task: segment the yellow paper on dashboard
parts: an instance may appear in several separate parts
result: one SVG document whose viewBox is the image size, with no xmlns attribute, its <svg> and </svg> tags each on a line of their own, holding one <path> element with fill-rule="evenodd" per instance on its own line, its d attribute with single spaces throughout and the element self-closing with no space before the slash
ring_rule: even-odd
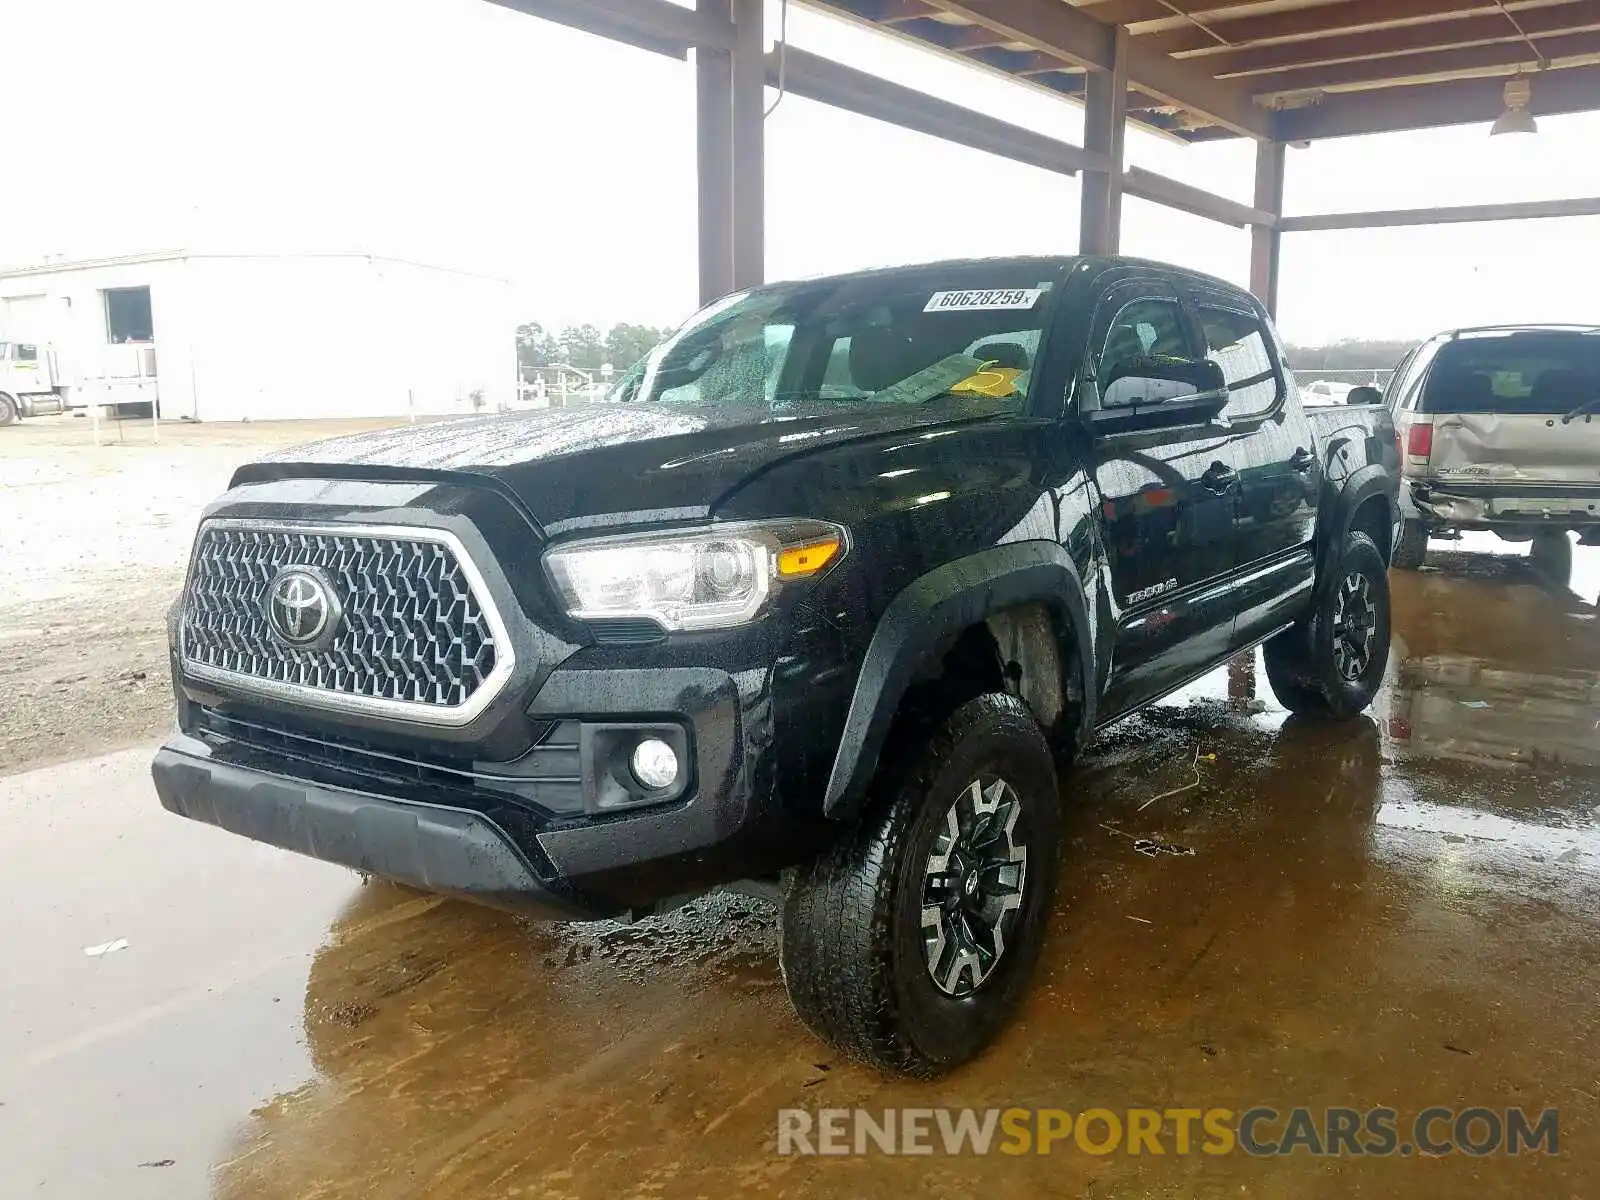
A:
<svg viewBox="0 0 1600 1200">
<path fill-rule="evenodd" d="M 1011 396 L 1017 392 L 1016 379 L 1021 372 L 1018 368 L 997 366 L 992 362 L 985 362 L 979 370 L 951 387 L 950 391 L 957 393 L 974 394 L 992 398 L 1003 398 Z"/>
</svg>

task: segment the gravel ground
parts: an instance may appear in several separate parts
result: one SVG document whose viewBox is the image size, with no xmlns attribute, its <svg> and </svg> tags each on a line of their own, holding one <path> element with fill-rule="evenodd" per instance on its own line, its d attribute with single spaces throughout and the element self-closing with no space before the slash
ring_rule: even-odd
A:
<svg viewBox="0 0 1600 1200">
<path fill-rule="evenodd" d="M 184 425 L 164 424 L 155 443 L 148 420 L 102 425 L 98 447 L 86 421 L 65 417 L 33 420 L 0 430 L 0 563 L 5 568 L 0 596 L 0 776 L 149 739 L 163 733 L 172 717 L 166 656 L 164 613 L 181 586 L 184 561 L 202 506 L 224 489 L 234 468 L 268 450 L 395 422 L 388 420 Z"/>
</svg>

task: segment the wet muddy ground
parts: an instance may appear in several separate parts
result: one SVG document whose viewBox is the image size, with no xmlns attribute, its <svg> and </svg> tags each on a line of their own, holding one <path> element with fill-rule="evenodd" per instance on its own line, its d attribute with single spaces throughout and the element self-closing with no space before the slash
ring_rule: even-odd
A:
<svg viewBox="0 0 1600 1200">
<path fill-rule="evenodd" d="M 892 1082 L 835 1057 L 791 1015 L 778 974 L 771 909 L 726 895 L 635 926 L 544 926 L 379 884 L 166 815 L 147 784 L 148 747 L 0 780 L 0 907 L 7 924 L 0 988 L 0 1194 L 8 1196 L 277 1198 L 876 1196 L 1580 1197 L 1600 1194 L 1600 729 L 1600 553 L 1580 550 L 1575 593 L 1542 590 L 1520 560 L 1436 553 L 1432 570 L 1394 575 L 1395 659 L 1372 717 L 1336 728 L 1287 719 L 1256 676 L 1222 671 L 1101 736 L 1063 786 L 1069 824 L 1061 890 L 1038 976 L 1018 1021 L 980 1062 L 936 1083 Z M 1394 1107 L 1408 1118 L 1430 1105 L 1560 1110 L 1559 1155 L 1276 1158 L 1086 1154 L 1068 1145 L 1048 1157 L 780 1157 L 775 1151 L 779 1108 L 939 1107 Z M 1145 806 L 1147 800 L 1186 782 L 1198 748 L 1200 786 Z M 1192 855 L 1137 853 L 1138 837 L 1194 850 Z M 120 940 L 127 947 L 91 959 L 83 949 Z"/>
</svg>

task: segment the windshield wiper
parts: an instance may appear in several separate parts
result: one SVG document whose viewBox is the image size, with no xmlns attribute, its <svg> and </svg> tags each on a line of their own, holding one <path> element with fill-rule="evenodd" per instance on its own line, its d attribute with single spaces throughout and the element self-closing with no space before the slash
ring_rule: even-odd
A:
<svg viewBox="0 0 1600 1200">
<path fill-rule="evenodd" d="M 1560 420 L 1563 425 L 1567 424 L 1600 404 L 1600 395 L 1582 403 L 1564 415 Z"/>
</svg>

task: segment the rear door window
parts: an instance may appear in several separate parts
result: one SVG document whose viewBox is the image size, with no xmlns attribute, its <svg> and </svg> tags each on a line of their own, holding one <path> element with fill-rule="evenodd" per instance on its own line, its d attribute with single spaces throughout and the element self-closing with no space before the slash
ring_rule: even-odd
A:
<svg viewBox="0 0 1600 1200">
<path fill-rule="evenodd" d="M 1425 414 L 1479 413 L 1542 415 L 1561 415 L 1600 396 L 1600 334 L 1541 332 L 1464 337 L 1441 344 L 1421 389 L 1420 411 Z"/>
<path fill-rule="evenodd" d="M 1283 396 L 1283 385 L 1272 344 L 1261 319 L 1253 313 L 1200 303 L 1198 313 L 1207 343 L 1207 355 L 1221 367 L 1231 394 L 1224 414 L 1232 420 L 1260 416 L 1275 408 Z"/>
</svg>

